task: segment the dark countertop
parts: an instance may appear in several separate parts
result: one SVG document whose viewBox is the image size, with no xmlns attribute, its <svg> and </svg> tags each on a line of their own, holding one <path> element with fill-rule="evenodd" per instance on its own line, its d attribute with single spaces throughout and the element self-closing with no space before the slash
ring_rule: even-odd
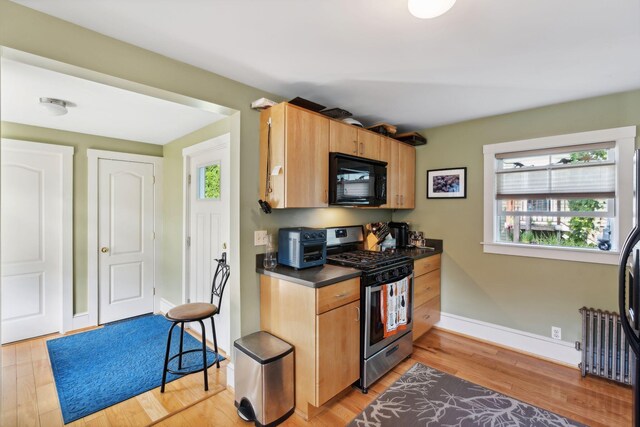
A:
<svg viewBox="0 0 640 427">
<path fill-rule="evenodd" d="M 416 260 L 432 256 L 443 252 L 443 241 L 435 239 L 427 239 L 427 246 L 431 247 L 435 250 L 415 248 L 417 247 L 408 248 L 396 249 L 396 252 L 410 257 Z"/>
<path fill-rule="evenodd" d="M 263 267 L 263 262 L 264 254 L 258 254 L 256 257 L 256 272 L 262 274 L 302 285 L 307 287 L 318 288 L 326 286 L 350 279 L 361 275 L 361 271 L 357 269 L 346 267 L 328 264 L 321 266 L 299 270 L 283 265 L 278 265 L 273 269 L 268 270 Z M 410 248 L 396 249 L 397 253 L 403 254 L 416 260 L 439 254 L 443 252 L 443 241 L 435 239 L 427 239 L 427 245 L 435 250 L 415 248 Z"/>
<path fill-rule="evenodd" d="M 307 287 L 318 288 L 326 286 L 350 279 L 361 275 L 361 271 L 357 269 L 327 264 L 321 266 L 298 270 L 282 265 L 278 265 L 273 269 L 265 269 L 262 264 L 263 254 L 256 255 L 256 272 L 262 274 L 302 285 Z"/>
</svg>

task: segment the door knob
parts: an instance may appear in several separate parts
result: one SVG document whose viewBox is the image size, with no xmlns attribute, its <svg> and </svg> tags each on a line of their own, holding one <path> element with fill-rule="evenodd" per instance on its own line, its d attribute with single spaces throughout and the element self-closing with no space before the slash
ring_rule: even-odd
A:
<svg viewBox="0 0 640 427">
<path fill-rule="evenodd" d="M 102 253 L 107 253 L 109 252 L 109 248 L 105 247 L 102 247 L 101 250 Z"/>
</svg>

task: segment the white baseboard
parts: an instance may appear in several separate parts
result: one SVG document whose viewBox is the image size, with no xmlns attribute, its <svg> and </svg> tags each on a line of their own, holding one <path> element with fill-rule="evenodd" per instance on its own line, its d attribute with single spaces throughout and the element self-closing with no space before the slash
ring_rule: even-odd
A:
<svg viewBox="0 0 640 427">
<path fill-rule="evenodd" d="M 175 304 L 172 303 L 163 298 L 161 298 L 160 301 L 160 308 L 159 308 L 161 313 L 165 314 L 171 309 L 175 307 Z"/>
<path fill-rule="evenodd" d="M 233 363 L 229 362 L 227 365 L 226 370 L 227 384 L 227 388 L 234 390 L 235 385 L 234 384 L 234 377 L 235 379 L 234 372 L 234 367 Z"/>
<path fill-rule="evenodd" d="M 519 351 L 524 352 L 563 364 L 577 368 L 581 360 L 581 352 L 576 350 L 573 343 L 559 340 L 554 340 L 550 338 L 494 324 L 443 312 L 440 321 L 436 324 L 438 328 L 490 342 Z"/>
<path fill-rule="evenodd" d="M 90 317 L 88 312 L 84 312 L 82 313 L 78 313 L 73 316 L 72 321 L 72 326 L 71 330 L 73 331 L 74 330 L 86 328 L 92 326 L 91 322 L 90 321 Z"/>
</svg>

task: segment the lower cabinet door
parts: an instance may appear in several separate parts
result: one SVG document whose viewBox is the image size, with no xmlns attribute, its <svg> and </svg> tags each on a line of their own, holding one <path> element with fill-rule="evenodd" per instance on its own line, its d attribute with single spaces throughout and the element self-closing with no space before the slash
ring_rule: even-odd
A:
<svg viewBox="0 0 640 427">
<path fill-rule="evenodd" d="M 359 379 L 360 357 L 360 300 L 351 303 L 334 309 L 317 316 L 316 329 L 316 399 L 315 406 L 320 406 Z"/>
<path fill-rule="evenodd" d="M 414 341 L 431 329 L 432 326 L 440 320 L 440 295 L 438 295 L 425 303 L 414 309 L 413 326 L 413 335 Z"/>
<path fill-rule="evenodd" d="M 418 307 L 426 303 L 435 297 L 440 295 L 441 271 L 442 270 L 438 269 L 431 272 L 414 278 L 414 305 Z"/>
</svg>

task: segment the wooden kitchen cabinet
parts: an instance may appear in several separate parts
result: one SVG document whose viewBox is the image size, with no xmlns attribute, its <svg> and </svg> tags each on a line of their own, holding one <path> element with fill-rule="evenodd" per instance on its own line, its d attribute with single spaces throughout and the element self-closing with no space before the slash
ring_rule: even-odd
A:
<svg viewBox="0 0 640 427">
<path fill-rule="evenodd" d="M 338 152 L 355 156 L 359 155 L 358 135 L 357 128 L 354 126 L 331 120 L 330 123 L 330 135 L 329 139 L 330 143 L 330 152 Z"/>
<path fill-rule="evenodd" d="M 387 203 L 380 208 L 405 209 L 415 209 L 415 167 L 416 155 L 414 147 L 371 131 L 341 122 L 285 102 L 274 106 L 261 112 L 260 127 L 260 147 L 259 198 L 268 201 L 273 209 L 328 207 L 329 161 L 329 152 L 337 152 L 387 162 Z M 267 166 L 267 157 L 270 157 L 270 187 L 265 197 Z M 269 135 L 271 149 L 267 150 Z"/>
<path fill-rule="evenodd" d="M 441 309 L 440 303 L 441 289 L 441 255 L 437 254 L 432 256 L 419 259 L 414 262 L 414 302 L 413 325 L 413 340 L 415 341 L 431 329 L 433 325 L 439 321 Z"/>
<path fill-rule="evenodd" d="M 440 269 L 428 273 L 414 278 L 415 287 L 414 292 L 414 305 L 417 307 L 425 303 L 435 297 L 440 295 L 440 286 L 441 280 Z"/>
<path fill-rule="evenodd" d="M 359 300 L 334 309 L 317 316 L 316 331 L 317 366 L 316 371 L 316 394 L 317 402 L 321 404 L 329 400 L 358 380 L 360 373 L 359 355 L 360 351 L 360 321 L 359 316 L 360 304 Z M 345 355 L 358 355 L 358 357 L 349 357 L 345 359 Z"/>
<path fill-rule="evenodd" d="M 413 340 L 415 341 L 431 329 L 435 323 L 437 323 L 440 319 L 440 296 L 438 295 L 415 309 L 414 308 L 413 329 Z"/>
<path fill-rule="evenodd" d="M 306 419 L 313 417 L 324 403 L 358 380 L 360 373 L 360 279 L 356 278 L 320 288 L 313 288 L 265 275 L 261 275 L 260 317 L 261 329 L 279 337 L 294 346 L 295 370 L 295 391 L 296 411 Z"/>
<path fill-rule="evenodd" d="M 286 103 L 282 103 L 261 112 L 260 171 L 260 198 L 265 199 L 267 164 L 267 146 L 270 145 L 270 189 L 266 194 L 266 198 L 272 208 L 320 207 L 328 207 L 328 180 L 329 128 L 329 119 L 301 108 Z M 269 119 L 271 123 L 270 144 L 268 144 L 269 134 Z"/>
<path fill-rule="evenodd" d="M 380 135 L 367 130 L 358 128 L 358 138 L 360 153 L 358 156 L 376 160 L 380 160 L 381 140 L 382 137 Z"/>
<path fill-rule="evenodd" d="M 415 147 L 399 142 L 397 143 L 399 153 L 398 157 L 399 163 L 398 179 L 399 185 L 398 192 L 400 196 L 400 209 L 411 209 L 415 208 L 415 189 L 416 169 L 415 165 L 416 159 Z"/>
<path fill-rule="evenodd" d="M 411 209 L 415 208 L 415 163 L 416 155 L 414 147 L 395 140 L 390 138 L 385 138 L 386 150 L 386 156 L 388 164 L 387 171 L 387 184 L 388 192 L 387 203 L 384 207 L 396 209 Z"/>
<path fill-rule="evenodd" d="M 334 120 L 330 120 L 330 151 L 342 153 L 376 160 L 380 160 L 381 142 L 381 135 L 347 124 Z"/>
</svg>

